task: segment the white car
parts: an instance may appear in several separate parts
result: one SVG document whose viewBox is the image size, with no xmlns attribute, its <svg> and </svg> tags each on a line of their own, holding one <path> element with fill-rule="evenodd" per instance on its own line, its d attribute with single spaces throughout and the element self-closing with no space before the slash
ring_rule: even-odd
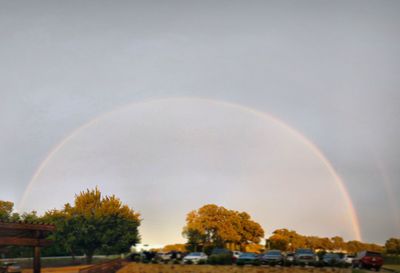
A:
<svg viewBox="0 0 400 273">
<path fill-rule="evenodd" d="M 343 262 L 347 264 L 351 265 L 353 260 L 355 257 L 354 255 L 347 255 L 346 253 L 342 259 Z"/>
<path fill-rule="evenodd" d="M 186 263 L 190 261 L 195 264 L 199 263 L 201 261 L 206 261 L 208 257 L 205 253 L 201 252 L 193 252 L 191 253 L 190 253 L 183 258 L 183 262 Z"/>
<path fill-rule="evenodd" d="M 159 253 L 158 252 L 157 257 L 162 261 L 167 261 L 171 260 L 172 254 L 168 252 L 169 253 L 163 252 Z"/>
<path fill-rule="evenodd" d="M 233 254 L 233 258 L 234 256 L 236 260 L 237 259 L 239 258 L 239 256 L 243 253 L 239 251 L 234 251 L 232 252 Z"/>
</svg>

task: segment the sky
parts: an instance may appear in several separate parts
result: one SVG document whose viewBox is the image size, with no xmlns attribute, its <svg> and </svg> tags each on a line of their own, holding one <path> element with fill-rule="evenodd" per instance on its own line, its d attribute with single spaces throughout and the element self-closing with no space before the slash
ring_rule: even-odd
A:
<svg viewBox="0 0 400 273">
<path fill-rule="evenodd" d="M 384 243 L 389 237 L 400 236 L 400 152 L 399 93 L 400 43 L 400 3 L 396 1 L 320 1 L 59 1 L 0 1 L 0 199 L 13 201 L 22 210 L 61 208 L 64 203 L 73 201 L 74 193 L 97 185 L 107 194 L 115 194 L 143 215 L 142 241 L 153 243 L 171 243 L 184 240 L 180 233 L 188 211 L 210 202 L 249 212 L 270 234 L 275 228 L 288 227 L 305 234 L 327 236 L 341 235 L 348 239 L 356 238 L 345 194 L 339 188 L 335 175 L 341 178 L 359 222 L 362 239 L 369 242 Z"/>
</svg>

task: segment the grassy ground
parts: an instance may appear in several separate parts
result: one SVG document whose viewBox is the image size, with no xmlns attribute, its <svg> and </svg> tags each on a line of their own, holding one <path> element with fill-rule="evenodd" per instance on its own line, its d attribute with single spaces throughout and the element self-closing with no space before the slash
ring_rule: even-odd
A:
<svg viewBox="0 0 400 273">
<path fill-rule="evenodd" d="M 390 264 L 386 265 L 386 263 L 383 267 L 384 269 L 388 268 L 387 269 L 395 270 L 396 272 L 400 272 L 400 266 L 399 264 L 393 265 Z"/>
</svg>

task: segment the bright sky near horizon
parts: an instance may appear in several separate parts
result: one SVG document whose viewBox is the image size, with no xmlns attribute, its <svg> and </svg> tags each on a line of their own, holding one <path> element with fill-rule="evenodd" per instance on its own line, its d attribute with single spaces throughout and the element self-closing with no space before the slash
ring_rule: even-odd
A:
<svg viewBox="0 0 400 273">
<path fill-rule="evenodd" d="M 42 1 L 0 1 L 0 95 L 0 198 L 19 203 L 31 180 L 33 190 L 27 193 L 22 208 L 42 210 L 60 206 L 73 200 L 73 194 L 90 186 L 99 185 L 105 192 L 116 194 L 143 214 L 144 222 L 142 232 L 149 243 L 166 243 L 182 240 L 180 234 L 186 212 L 210 201 L 250 212 L 270 233 L 274 228 L 287 227 L 306 233 L 326 236 L 341 235 L 351 240 L 356 237 L 344 194 L 338 189 L 331 172 L 311 148 L 289 131 L 279 126 L 280 122 L 302 135 L 320 150 L 342 179 L 360 223 L 361 235 L 365 241 L 382 243 L 389 237 L 400 236 L 400 152 L 399 93 L 400 43 L 400 3 L 396 1 L 170 1 L 137 2 L 133 1 L 72 1 L 64 2 Z M 255 115 L 253 110 L 279 119 L 278 123 Z"/>
</svg>

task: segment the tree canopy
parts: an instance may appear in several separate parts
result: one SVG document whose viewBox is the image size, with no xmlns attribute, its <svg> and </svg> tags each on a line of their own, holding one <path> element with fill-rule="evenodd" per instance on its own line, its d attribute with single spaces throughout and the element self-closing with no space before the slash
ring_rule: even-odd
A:
<svg viewBox="0 0 400 273">
<path fill-rule="evenodd" d="M 370 244 L 357 241 L 351 241 L 345 242 L 342 237 L 336 236 L 331 238 L 314 236 L 306 236 L 299 234 L 295 231 L 286 229 L 279 229 L 274 231 L 272 235 L 268 239 L 269 247 L 275 249 L 279 249 L 283 251 L 292 251 L 298 248 L 307 248 L 327 250 L 336 250 L 340 251 L 344 250 L 352 253 L 364 250 L 378 251 L 381 252 L 383 251 L 383 247 L 375 244 Z"/>
<path fill-rule="evenodd" d="M 387 253 L 391 254 L 395 254 L 399 255 L 400 253 L 400 238 L 390 238 L 386 241 L 385 246 Z"/>
<path fill-rule="evenodd" d="M 84 191 L 75 196 L 74 205 L 66 204 L 62 210 L 54 210 L 46 212 L 43 219 L 56 225 L 58 231 L 53 235 L 56 243 L 55 246 L 66 250 L 72 255 L 82 252 L 86 255 L 89 263 L 90 263 L 94 253 L 98 250 L 105 254 L 119 253 L 129 251 L 130 247 L 140 241 L 138 230 L 141 221 L 140 215 L 124 204 L 115 196 L 102 196 L 101 192 L 97 189 Z"/>
<path fill-rule="evenodd" d="M 207 204 L 197 210 L 194 210 L 188 213 L 186 219 L 186 225 L 183 230 L 183 234 L 188 240 L 188 245 L 193 247 L 218 246 L 222 247 L 229 243 L 236 245 L 242 248 L 247 244 L 252 243 L 259 243 L 264 234 L 264 230 L 262 229 L 261 225 L 251 219 L 250 215 L 245 212 L 240 212 L 227 209 L 223 207 L 212 204 Z"/>
</svg>

